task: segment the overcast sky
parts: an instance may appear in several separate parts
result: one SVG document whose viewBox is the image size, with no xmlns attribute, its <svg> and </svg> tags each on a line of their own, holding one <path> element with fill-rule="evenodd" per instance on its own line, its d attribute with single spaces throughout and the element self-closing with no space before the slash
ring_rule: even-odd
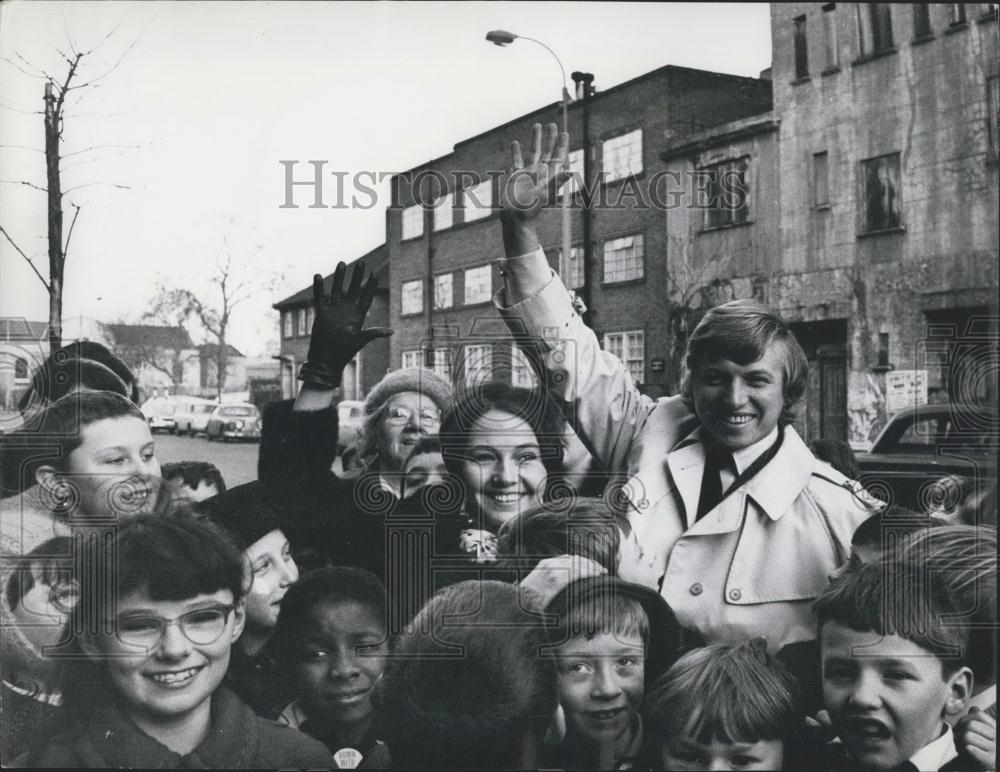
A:
<svg viewBox="0 0 1000 772">
<path fill-rule="evenodd" d="M 55 49 L 95 50 L 81 76 L 90 78 L 121 62 L 97 87 L 76 91 L 64 125 L 64 155 L 97 145 L 108 146 L 65 158 L 64 189 L 86 185 L 65 197 L 82 207 L 67 261 L 64 318 L 81 315 L 105 321 L 139 321 L 160 275 L 200 291 L 228 233 L 234 253 L 245 254 L 260 246 L 262 257 L 283 274 L 280 290 L 259 296 L 236 316 L 231 342 L 252 356 L 278 337 L 271 303 L 309 283 L 313 272 L 330 273 L 338 260 L 350 261 L 383 242 L 388 183 L 381 186 L 379 203 L 370 209 L 283 209 L 283 159 L 323 159 L 329 170 L 397 172 L 450 152 L 454 143 L 559 99 L 559 69 L 546 51 L 526 40 L 501 49 L 483 40 L 488 29 L 501 28 L 543 40 L 561 57 L 566 69 L 592 72 L 601 91 L 668 63 L 753 77 L 771 64 L 767 4 L 603 3 L 433 3 L 13 2 L 0 5 L 0 54 L 27 69 L 18 56 L 61 79 L 67 69 Z M 44 186 L 44 155 L 9 145 L 43 148 L 41 109 L 43 82 L 0 60 L 0 222 L 46 275 L 45 194 L 16 183 L 23 180 Z M 47 294 L 23 260 L 4 239 L 0 245 L 0 315 L 47 320 Z"/>
</svg>

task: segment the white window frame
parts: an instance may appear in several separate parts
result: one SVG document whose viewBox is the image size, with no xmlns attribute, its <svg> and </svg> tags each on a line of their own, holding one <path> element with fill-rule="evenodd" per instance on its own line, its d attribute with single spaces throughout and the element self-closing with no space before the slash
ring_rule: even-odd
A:
<svg viewBox="0 0 1000 772">
<path fill-rule="evenodd" d="M 401 361 L 402 368 L 406 369 L 420 367 L 423 365 L 422 358 L 422 352 L 419 348 L 415 350 L 406 350 L 402 352 Z"/>
<path fill-rule="evenodd" d="M 645 382 L 645 357 L 644 330 L 629 330 L 604 334 L 604 350 L 618 358 L 628 369 L 634 383 L 641 384 Z"/>
<path fill-rule="evenodd" d="M 517 344 L 513 343 L 511 346 L 511 381 L 512 385 L 525 388 L 536 388 L 538 385 L 537 376 L 527 357 Z"/>
<path fill-rule="evenodd" d="M 608 284 L 618 283 L 644 278 L 644 234 L 638 233 L 605 240 L 603 244 L 603 283 Z"/>
<path fill-rule="evenodd" d="M 282 312 L 283 337 L 287 339 L 294 337 L 294 310 L 289 309 Z"/>
<path fill-rule="evenodd" d="M 702 167 L 697 171 L 704 176 L 698 184 L 708 181 L 708 200 L 703 202 L 703 230 L 707 231 L 751 222 L 751 180 L 750 157 L 741 156 Z M 733 193 L 742 184 L 742 197 Z M 742 174 L 742 183 L 737 181 Z"/>
<path fill-rule="evenodd" d="M 490 265 L 485 265 L 474 268 L 466 269 L 464 273 L 464 305 L 472 305 L 487 302 L 492 299 L 492 269 Z"/>
<path fill-rule="evenodd" d="M 439 231 L 452 227 L 453 223 L 454 197 L 454 193 L 449 193 L 436 200 L 433 212 L 433 231 Z"/>
<path fill-rule="evenodd" d="M 401 283 L 401 290 L 400 313 L 403 316 L 421 313 L 424 307 L 423 288 L 423 279 L 417 279 Z"/>
<path fill-rule="evenodd" d="M 464 377 L 466 385 L 473 385 L 492 379 L 492 346 L 488 344 L 471 344 L 463 347 L 463 361 Z M 486 377 L 479 378 L 484 372 Z"/>
<path fill-rule="evenodd" d="M 435 373 L 450 382 L 452 378 L 452 361 L 451 350 L 448 348 L 438 348 L 432 350 L 432 368 Z"/>
<path fill-rule="evenodd" d="M 493 212 L 493 179 L 489 178 L 480 183 L 465 190 L 463 195 L 464 203 L 464 222 L 471 222 L 489 217 Z"/>
<path fill-rule="evenodd" d="M 453 305 L 453 273 L 447 273 L 434 275 L 433 302 L 433 308 L 437 310 L 451 308 Z"/>
<path fill-rule="evenodd" d="M 584 286 L 583 263 L 583 247 L 582 244 L 571 245 L 569 259 L 567 262 L 567 276 L 560 276 L 565 286 L 569 289 L 578 289 Z M 561 265 L 562 250 L 560 247 L 556 252 L 560 259 L 558 264 Z"/>
<path fill-rule="evenodd" d="M 307 308 L 300 308 L 296 310 L 297 326 L 297 336 L 302 337 L 308 334 L 306 323 Z"/>
<path fill-rule="evenodd" d="M 630 174 L 638 176 L 643 170 L 643 130 L 639 128 L 608 139 L 603 142 L 602 151 L 604 178 L 606 182 L 627 178 Z"/>
<path fill-rule="evenodd" d="M 314 307 L 311 305 L 306 308 L 306 330 L 307 334 L 311 334 L 311 332 L 314 320 Z"/>
<path fill-rule="evenodd" d="M 401 217 L 401 240 L 406 240 L 422 236 L 424 231 L 424 208 L 420 205 L 413 205 L 403 209 Z"/>
</svg>

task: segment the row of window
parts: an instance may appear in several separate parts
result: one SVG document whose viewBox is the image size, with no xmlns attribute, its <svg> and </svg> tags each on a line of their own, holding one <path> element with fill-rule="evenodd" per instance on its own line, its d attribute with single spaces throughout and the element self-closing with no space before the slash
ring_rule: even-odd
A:
<svg viewBox="0 0 1000 772">
<path fill-rule="evenodd" d="M 460 192 L 450 192 L 440 197 L 434 202 L 432 210 L 432 227 L 435 232 L 451 228 L 455 223 L 454 214 L 456 209 L 463 211 L 463 222 L 467 223 L 488 217 L 493 211 L 494 200 L 493 177 Z M 605 140 L 602 145 L 604 170 L 603 182 L 609 182 L 640 174 L 643 170 L 642 141 L 642 129 L 634 130 Z M 419 204 L 402 209 L 402 241 L 423 236 L 425 226 L 424 207 Z M 564 189 L 571 194 L 577 190 L 583 174 L 583 149 L 570 152 L 568 160 L 569 170 L 574 175 Z"/>
<path fill-rule="evenodd" d="M 490 265 L 464 270 L 464 305 L 472 305 L 490 301 L 492 297 L 492 270 Z M 418 314 L 424 310 L 424 279 L 402 282 L 400 309 L 401 315 Z M 437 310 L 450 308 L 454 306 L 453 285 L 453 273 L 434 275 L 433 294 L 433 308 Z"/>
<path fill-rule="evenodd" d="M 302 337 L 306 337 L 310 335 L 314 318 L 314 310 L 312 306 L 288 310 L 281 312 L 282 322 L 282 334 L 284 338 Z"/>
<path fill-rule="evenodd" d="M 635 383 L 640 384 L 644 382 L 645 364 L 644 331 L 639 330 L 607 333 L 603 337 L 603 349 L 620 359 L 627 367 Z M 466 344 L 461 347 L 461 365 L 464 382 L 468 385 L 478 384 L 494 378 L 495 355 L 501 354 L 496 344 Z M 427 366 L 439 375 L 449 380 L 453 380 L 453 351 L 448 348 L 438 348 L 427 351 L 407 350 L 402 352 L 402 368 Z M 538 387 L 537 378 L 528 360 L 516 344 L 510 344 L 510 360 L 506 363 L 510 368 L 512 385 L 528 388 Z"/>
<path fill-rule="evenodd" d="M 891 50 L 894 46 L 890 3 L 859 3 L 855 6 L 855 25 L 857 33 L 859 58 L 863 59 Z M 824 71 L 834 70 L 840 66 L 837 31 L 836 3 L 822 6 L 823 45 L 824 49 Z M 803 79 L 809 76 L 809 60 L 807 30 L 807 17 L 803 15 L 793 19 L 793 46 L 795 79 Z M 967 24 L 968 6 L 979 6 L 984 17 L 996 17 L 998 4 L 991 3 L 971 4 L 947 4 L 950 27 L 957 27 Z M 930 4 L 912 4 L 914 40 L 923 39 L 933 34 Z"/>
</svg>

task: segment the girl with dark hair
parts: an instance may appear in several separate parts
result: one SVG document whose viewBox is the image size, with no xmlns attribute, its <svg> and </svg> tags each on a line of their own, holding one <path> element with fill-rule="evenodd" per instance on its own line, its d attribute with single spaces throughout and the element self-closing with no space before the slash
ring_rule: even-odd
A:
<svg viewBox="0 0 1000 772">
<path fill-rule="evenodd" d="M 259 718 L 222 685 L 233 644 L 244 627 L 242 560 L 234 545 L 212 525 L 180 513 L 163 516 L 139 516 L 119 526 L 111 540 L 87 540 L 79 559 L 80 599 L 67 624 L 63 647 L 66 654 L 63 696 L 64 730 L 29 752 L 24 767 L 271 768 L 286 766 L 330 766 L 332 760 L 322 745 L 296 731 Z"/>
</svg>

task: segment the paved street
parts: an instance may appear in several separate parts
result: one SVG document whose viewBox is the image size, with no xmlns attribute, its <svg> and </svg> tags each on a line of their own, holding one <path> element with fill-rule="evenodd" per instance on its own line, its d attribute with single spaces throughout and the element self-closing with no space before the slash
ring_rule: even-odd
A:
<svg viewBox="0 0 1000 772">
<path fill-rule="evenodd" d="M 253 442 L 238 442 L 225 443 L 217 441 L 210 442 L 202 436 L 196 438 L 186 437 L 178 437 L 158 432 L 154 437 L 156 445 L 156 454 L 161 464 L 183 461 L 207 461 L 213 463 L 221 472 L 226 485 L 230 488 L 256 479 L 259 443 Z"/>
</svg>

